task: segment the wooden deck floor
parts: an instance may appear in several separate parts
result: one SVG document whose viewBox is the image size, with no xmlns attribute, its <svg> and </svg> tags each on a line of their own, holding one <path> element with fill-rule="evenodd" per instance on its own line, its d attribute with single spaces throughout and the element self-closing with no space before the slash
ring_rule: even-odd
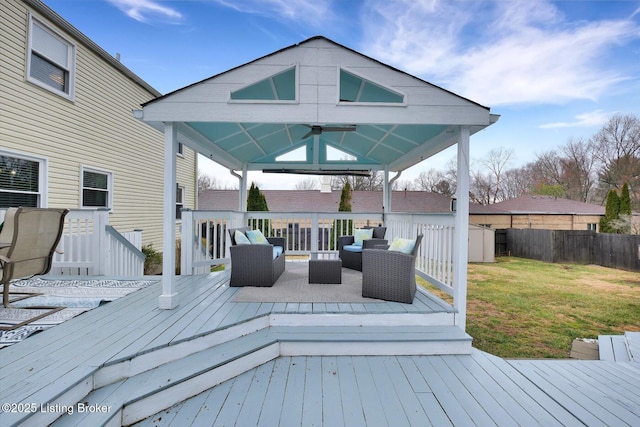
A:
<svg viewBox="0 0 640 427">
<path fill-rule="evenodd" d="M 640 368 L 601 361 L 506 361 L 476 350 L 470 355 L 418 356 L 282 357 L 259 366 L 135 425 L 136 427 L 211 426 L 515 426 L 640 426 Z"/>
<path fill-rule="evenodd" d="M 455 312 L 450 306 L 424 293 L 418 293 L 414 304 L 386 303 L 235 303 L 233 298 L 238 289 L 228 287 L 228 273 L 223 272 L 202 276 L 181 276 L 176 283 L 181 300 L 178 307 L 173 310 L 158 310 L 158 298 L 161 292 L 160 283 L 138 291 L 28 338 L 22 342 L 0 350 L 0 401 L 14 403 L 39 403 L 81 398 L 91 391 L 96 382 L 112 381 L 125 370 L 131 370 L 131 361 L 135 359 L 158 364 L 182 354 L 187 355 L 225 339 L 224 334 L 247 335 L 273 323 L 280 326 L 339 325 L 358 327 L 365 323 L 381 326 L 410 323 L 416 325 L 424 324 L 426 316 L 433 316 L 436 324 L 451 323 Z M 0 412 L 0 425 L 14 425 L 28 418 L 24 414 Z"/>
<path fill-rule="evenodd" d="M 640 426 L 640 394 L 637 390 L 640 374 L 637 362 L 623 365 L 601 361 L 595 367 L 601 376 L 609 372 L 608 388 L 600 391 L 591 383 L 558 382 L 560 377 L 550 366 L 510 362 L 473 350 L 470 355 L 418 356 L 422 354 L 438 354 L 438 341 L 452 335 L 453 309 L 427 293 L 418 293 L 414 304 L 384 303 L 359 304 L 343 303 L 233 303 L 236 288 L 229 288 L 227 273 L 181 277 L 177 285 L 181 300 L 176 310 L 158 310 L 159 284 L 135 292 L 0 351 L 0 403 L 37 405 L 37 413 L 0 411 L 0 425 L 48 425 L 61 415 L 39 405 L 70 405 L 76 402 L 97 402 L 110 407 L 109 414 L 85 414 L 59 418 L 54 425 L 111 425 L 130 424 L 179 402 L 175 408 L 144 421 L 156 425 L 174 418 L 174 425 L 187 425 L 194 416 L 205 417 L 190 425 L 244 425 L 245 418 L 270 425 L 517 425 L 575 425 L 605 425 L 611 419 Z M 566 372 L 576 370 L 590 376 L 592 365 L 567 365 Z M 611 415 L 593 414 L 592 400 L 599 400 Z M 564 393 L 572 402 L 561 400 Z M 589 397 L 573 397 L 576 392 Z M 626 390 L 625 399 L 618 398 Z"/>
</svg>

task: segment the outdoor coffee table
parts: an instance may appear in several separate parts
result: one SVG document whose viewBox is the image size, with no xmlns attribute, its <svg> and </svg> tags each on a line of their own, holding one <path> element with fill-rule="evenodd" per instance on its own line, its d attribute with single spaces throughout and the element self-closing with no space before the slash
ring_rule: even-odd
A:
<svg viewBox="0 0 640 427">
<path fill-rule="evenodd" d="M 318 258 L 317 254 L 312 254 L 309 263 L 309 283 L 328 284 L 342 284 L 342 261 L 338 258 L 329 259 Z"/>
</svg>

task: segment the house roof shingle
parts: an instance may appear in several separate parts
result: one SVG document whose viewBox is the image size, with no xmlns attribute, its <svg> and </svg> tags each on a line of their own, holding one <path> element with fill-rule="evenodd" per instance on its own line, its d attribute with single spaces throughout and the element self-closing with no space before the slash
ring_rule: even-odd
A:
<svg viewBox="0 0 640 427">
<path fill-rule="evenodd" d="M 549 196 L 535 195 L 525 195 L 520 197 L 511 199 L 494 204 L 493 206 L 513 214 L 523 213 L 532 214 L 568 214 L 591 215 L 604 215 L 605 211 L 605 207 L 588 203 Z"/>
<path fill-rule="evenodd" d="M 291 212 L 338 212 L 340 197 L 340 191 L 332 191 L 327 193 L 316 190 L 260 190 L 265 196 L 270 211 Z M 423 191 L 392 191 L 392 208 L 393 212 L 428 213 L 443 213 L 450 212 L 451 198 L 440 194 Z M 199 209 L 208 210 L 237 210 L 239 205 L 238 198 L 238 190 L 207 190 L 199 194 L 198 199 Z M 369 212 L 383 212 L 383 202 L 382 191 L 352 191 L 352 212 L 358 213 Z M 492 206 L 486 206 L 470 203 L 470 214 L 505 214 L 507 213 Z"/>
</svg>

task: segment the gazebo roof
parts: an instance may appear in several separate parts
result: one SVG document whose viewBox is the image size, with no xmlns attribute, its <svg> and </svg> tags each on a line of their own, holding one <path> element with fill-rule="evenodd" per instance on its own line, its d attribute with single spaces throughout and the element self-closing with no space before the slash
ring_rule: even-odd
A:
<svg viewBox="0 0 640 427">
<path fill-rule="evenodd" d="M 145 103 L 138 117 L 159 129 L 164 130 L 164 123 L 173 123 L 176 129 L 178 141 L 232 170 L 254 170 L 321 174 L 340 173 L 364 173 L 373 170 L 399 171 L 408 168 L 456 143 L 456 134 L 460 126 L 468 126 L 472 134 L 494 123 L 498 117 L 487 108 L 357 52 L 324 37 L 314 37 Z"/>
</svg>

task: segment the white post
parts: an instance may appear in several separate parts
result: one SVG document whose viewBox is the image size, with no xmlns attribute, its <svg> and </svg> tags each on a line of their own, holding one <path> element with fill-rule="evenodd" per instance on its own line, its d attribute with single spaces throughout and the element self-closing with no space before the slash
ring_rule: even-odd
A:
<svg viewBox="0 0 640 427">
<path fill-rule="evenodd" d="M 192 210 L 186 208 L 182 210 L 181 227 L 181 270 L 180 268 L 181 275 L 194 275 L 194 270 L 193 266 L 194 258 L 194 246 L 199 245 L 199 242 L 194 241 L 194 234 L 193 227 L 194 223 Z"/>
<path fill-rule="evenodd" d="M 175 216 L 176 206 L 176 157 L 178 149 L 177 132 L 173 123 L 165 123 L 164 135 L 165 139 L 164 166 L 164 194 L 163 217 L 163 263 L 162 286 L 162 293 L 159 298 L 159 309 L 172 309 L 177 305 L 176 298 L 177 294 L 174 287 L 175 271 L 175 266 L 176 220 Z"/>
<path fill-rule="evenodd" d="M 94 211 L 93 217 L 94 235 L 97 252 L 94 261 L 94 274 L 101 275 L 112 274 L 112 268 L 111 264 L 112 260 L 112 255 L 108 235 L 107 237 L 106 227 L 109 223 L 109 208 L 99 208 Z"/>
<path fill-rule="evenodd" d="M 469 214 L 469 147 L 470 129 L 466 126 L 462 126 L 459 131 L 457 149 L 457 204 L 455 216 L 454 247 L 453 295 L 454 299 L 454 307 L 458 312 L 455 323 L 465 331 L 466 325 L 467 280 L 468 244 Z"/>
</svg>

